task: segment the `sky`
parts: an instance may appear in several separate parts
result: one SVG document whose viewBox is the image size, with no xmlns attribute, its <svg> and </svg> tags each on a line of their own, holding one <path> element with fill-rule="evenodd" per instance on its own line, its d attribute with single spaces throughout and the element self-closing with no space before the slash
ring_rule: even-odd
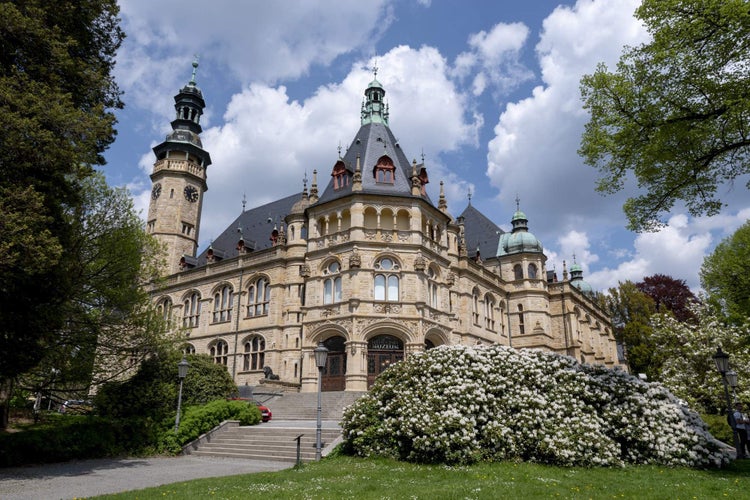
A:
<svg viewBox="0 0 750 500">
<path fill-rule="evenodd" d="M 117 56 L 115 74 L 126 108 L 118 113 L 117 140 L 107 153 L 104 171 L 110 184 L 128 187 L 143 218 L 147 212 L 151 188 L 150 175 L 155 159 L 151 148 L 165 139 L 175 114 L 173 97 L 191 78 L 193 58 L 198 57 L 196 81 L 208 105 L 201 119 L 203 146 L 211 155 L 200 233 L 200 252 L 240 214 L 244 198 L 248 209 L 301 191 L 303 179 L 317 169 L 319 186 L 324 187 L 341 148 L 347 148 L 358 131 L 363 94 L 376 69 L 390 107 L 390 127 L 408 158 L 424 159 L 430 177 L 429 195 L 437 200 L 440 180 L 444 181 L 449 212 L 456 218 L 469 202 L 506 231 L 517 206 L 529 217 L 529 230 L 543 243 L 548 267 L 562 274 L 563 262 L 581 264 L 586 281 L 599 291 L 658 273 L 684 280 L 696 292 L 700 289 L 699 270 L 705 256 L 750 217 L 750 202 L 742 180 L 718 192 L 727 205 L 719 216 L 693 218 L 679 206 L 664 217 L 667 224 L 660 232 L 636 234 L 627 230 L 621 204 L 638 187 L 627 181 L 625 192 L 604 196 L 595 191 L 598 170 L 584 164 L 577 152 L 588 115 L 581 105 L 579 81 L 601 62 L 613 69 L 625 45 L 635 46 L 648 40 L 648 33 L 632 15 L 639 2 L 631 0 L 464 0 L 300 0 L 270 1 L 120 0 L 121 25 L 127 36 Z"/>
</svg>

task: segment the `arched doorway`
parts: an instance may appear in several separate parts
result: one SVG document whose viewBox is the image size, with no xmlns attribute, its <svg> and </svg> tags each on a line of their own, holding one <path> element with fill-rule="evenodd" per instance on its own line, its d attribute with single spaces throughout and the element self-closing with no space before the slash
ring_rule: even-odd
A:
<svg viewBox="0 0 750 500">
<path fill-rule="evenodd" d="M 378 335 L 369 340 L 368 345 L 368 388 L 372 386 L 377 376 L 392 364 L 404 359 L 404 349 L 403 342 L 395 336 L 389 335 Z"/>
<path fill-rule="evenodd" d="M 335 336 L 329 338 L 323 342 L 324 346 L 329 350 L 327 358 L 326 367 L 323 372 L 322 382 L 321 380 L 322 391 L 344 391 L 346 384 L 346 365 L 345 338 L 340 336 Z"/>
</svg>

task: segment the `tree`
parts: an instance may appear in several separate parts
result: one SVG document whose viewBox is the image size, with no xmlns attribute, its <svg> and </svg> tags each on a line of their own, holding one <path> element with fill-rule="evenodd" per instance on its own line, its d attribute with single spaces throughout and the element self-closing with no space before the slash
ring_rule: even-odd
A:
<svg viewBox="0 0 750 500">
<path fill-rule="evenodd" d="M 590 112 L 590 120 L 585 127 L 579 152 L 587 163 L 602 173 L 596 189 L 603 193 L 613 193 L 622 189 L 632 174 L 645 194 L 630 198 L 624 205 L 630 228 L 637 231 L 653 230 L 662 225 L 658 216 L 668 212 L 678 200 L 683 201 L 691 215 L 717 214 L 723 205 L 716 195 L 719 186 L 750 172 L 750 87 L 748 83 L 748 54 L 750 50 L 750 10 L 745 0 L 644 0 L 634 15 L 644 23 L 652 37 L 651 42 L 625 49 L 614 73 L 600 63 L 594 73 L 583 77 L 580 86 L 585 109 Z"/>
<path fill-rule="evenodd" d="M 118 25 L 116 0 L 83 0 L 75 2 L 15 1 L 0 0 L 0 115 L 4 118 L 0 131 L 0 207 L 3 212 L 0 234 L 3 256 L 0 260 L 0 300 L 5 306 L 0 311 L 0 426 L 7 424 L 7 403 L 14 378 L 37 365 L 58 333 L 68 327 L 69 298 L 73 295 L 80 254 L 75 251 L 76 228 L 71 217 L 81 205 L 81 183 L 93 173 L 93 166 L 105 164 L 102 153 L 115 138 L 113 109 L 122 107 L 119 91 L 111 74 L 115 54 L 124 36 Z"/>
<path fill-rule="evenodd" d="M 681 322 L 669 315 L 657 314 L 652 318 L 653 330 L 652 340 L 656 348 L 661 352 L 663 363 L 658 380 L 671 390 L 675 395 L 688 402 L 691 406 L 705 413 L 720 414 L 726 407 L 723 383 L 712 358 L 719 346 L 730 355 L 730 368 L 737 372 L 740 383 L 737 396 L 741 401 L 750 401 L 750 387 L 746 382 L 750 377 L 750 348 L 746 340 L 750 334 L 750 322 L 740 326 L 725 324 L 722 318 L 716 316 L 704 305 L 695 314 L 697 321 L 692 323 Z"/>
<path fill-rule="evenodd" d="M 658 362 L 650 339 L 651 335 L 650 316 L 656 312 L 656 306 L 653 300 L 646 294 L 638 290 L 635 284 L 630 281 L 618 282 L 618 287 L 609 289 L 602 299 L 604 308 L 609 312 L 613 325 L 613 332 L 616 340 L 624 344 L 628 363 L 631 373 L 645 373 L 650 379 L 658 373 Z"/>
<path fill-rule="evenodd" d="M 655 303 L 657 311 L 662 312 L 668 311 L 672 313 L 678 321 L 689 321 L 695 318 L 692 309 L 692 305 L 698 300 L 687 286 L 685 281 L 673 278 L 669 276 L 661 274 L 655 274 L 655 275 L 643 278 L 643 281 L 636 283 L 636 288 L 640 291 L 648 295 Z"/>
<path fill-rule="evenodd" d="M 702 286 L 709 295 L 709 301 L 725 313 L 730 321 L 736 324 L 740 324 L 750 319 L 750 221 L 748 221 L 731 236 L 719 243 L 712 253 L 704 259 L 700 274 Z"/>
</svg>

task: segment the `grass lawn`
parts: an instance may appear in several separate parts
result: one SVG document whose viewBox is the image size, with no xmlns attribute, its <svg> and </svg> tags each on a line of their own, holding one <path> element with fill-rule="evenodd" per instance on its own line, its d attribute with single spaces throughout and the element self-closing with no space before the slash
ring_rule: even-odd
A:
<svg viewBox="0 0 750 500">
<path fill-rule="evenodd" d="M 196 480 L 99 498 L 153 499 L 158 498 L 264 499 L 463 499 L 536 498 L 615 499 L 619 498 L 656 499 L 750 499 L 750 460 L 740 461 L 723 470 L 702 470 L 645 466 L 621 468 L 562 468 L 533 464 L 508 462 L 467 466 L 418 465 L 382 459 L 360 459 L 339 456 L 304 465 L 300 468 L 271 473 L 262 473 Z"/>
</svg>

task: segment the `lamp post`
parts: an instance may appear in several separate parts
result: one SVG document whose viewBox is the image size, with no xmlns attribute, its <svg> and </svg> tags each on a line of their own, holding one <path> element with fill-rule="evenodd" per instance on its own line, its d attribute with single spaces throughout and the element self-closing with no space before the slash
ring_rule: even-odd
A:
<svg viewBox="0 0 750 500">
<path fill-rule="evenodd" d="M 175 421 L 175 433 L 177 433 L 179 428 L 181 408 L 182 390 L 184 378 L 186 377 L 190 364 L 184 357 L 178 364 L 178 375 L 180 382 L 179 387 L 178 398 L 177 411 Z"/>
<path fill-rule="evenodd" d="M 733 371 L 729 371 L 729 355 L 723 352 L 720 346 L 713 357 L 717 370 L 721 375 L 725 394 L 727 409 L 727 419 L 732 429 L 734 445 L 736 452 L 736 457 L 740 457 L 739 437 L 733 415 L 733 410 L 731 406 L 731 402 L 728 387 L 731 383 L 733 388 L 737 386 L 737 374 Z"/>
<path fill-rule="evenodd" d="M 317 405 L 317 416 L 316 439 L 316 459 L 318 462 L 321 458 L 321 441 L 322 423 L 321 419 L 322 411 L 321 401 L 322 385 L 322 380 L 323 370 L 325 369 L 327 360 L 328 350 L 321 341 L 314 351 L 316 365 L 318 369 Z"/>
</svg>

